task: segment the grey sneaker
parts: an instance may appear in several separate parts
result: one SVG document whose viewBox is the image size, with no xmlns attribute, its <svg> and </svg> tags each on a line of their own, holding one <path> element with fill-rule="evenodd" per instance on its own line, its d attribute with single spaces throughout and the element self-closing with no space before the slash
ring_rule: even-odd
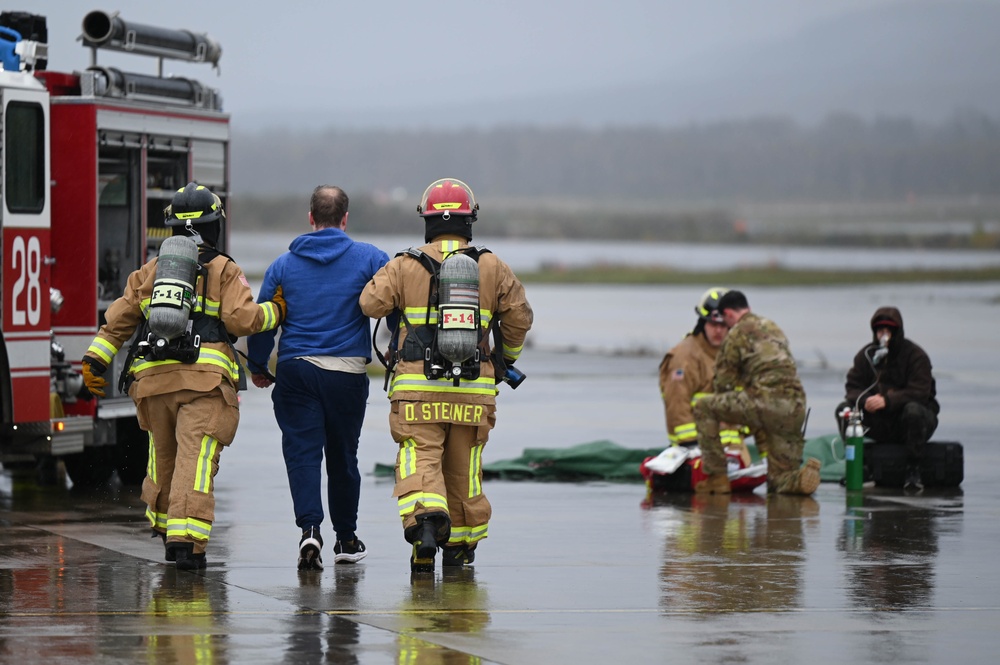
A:
<svg viewBox="0 0 1000 665">
<path fill-rule="evenodd" d="M 321 551 L 323 544 L 323 540 L 317 527 L 311 527 L 303 532 L 299 546 L 299 555 L 297 564 L 298 570 L 302 571 L 315 570 L 323 570 L 324 568 L 321 556 Z"/>
<path fill-rule="evenodd" d="M 918 491 L 923 489 L 923 485 L 919 467 L 911 466 L 907 470 L 906 479 L 904 483 L 904 489 Z"/>
<path fill-rule="evenodd" d="M 357 563 L 365 557 L 367 553 L 364 543 L 358 537 L 351 540 L 339 540 L 335 543 L 334 550 L 334 558 L 335 564 Z"/>
</svg>

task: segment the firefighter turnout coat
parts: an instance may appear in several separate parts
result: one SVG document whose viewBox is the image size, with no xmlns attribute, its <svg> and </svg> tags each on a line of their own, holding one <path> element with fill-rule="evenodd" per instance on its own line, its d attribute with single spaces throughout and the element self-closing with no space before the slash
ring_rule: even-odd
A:
<svg viewBox="0 0 1000 665">
<path fill-rule="evenodd" d="M 451 516 L 450 545 L 473 545 L 486 536 L 491 507 L 482 491 L 481 453 L 495 422 L 495 400 L 498 390 L 488 352 L 481 354 L 478 379 L 428 379 L 423 360 L 398 359 L 387 391 L 391 402 L 390 427 L 398 448 L 395 493 L 404 531 L 416 526 L 418 516 L 430 514 Z M 503 339 L 502 355 L 508 363 L 517 360 L 534 317 L 522 285 L 508 265 L 489 251 L 479 254 L 479 305 L 483 346 L 492 344 L 487 332 L 491 326 L 498 326 Z M 405 253 L 390 260 L 365 287 L 360 298 L 362 312 L 377 319 L 399 311 L 412 327 L 437 325 L 437 309 L 429 306 L 431 274 L 420 261 Z M 418 249 L 440 264 L 450 253 L 469 247 L 467 241 L 459 236 L 443 235 Z M 403 349 L 411 330 L 400 317 L 397 348 Z"/>
<path fill-rule="evenodd" d="M 241 369 L 228 337 L 220 341 L 203 341 L 197 359 L 193 363 L 135 358 L 129 370 L 134 379 L 128 393 L 135 400 L 140 427 L 149 433 L 149 460 L 142 493 L 151 527 L 172 542 L 194 542 L 194 553 L 204 552 L 214 518 L 214 480 L 222 447 L 232 443 L 239 421 L 237 394 Z M 273 328 L 280 323 L 281 308 L 271 301 L 257 305 L 245 276 L 237 264 L 222 254 L 204 264 L 205 274 L 198 277 L 195 289 L 197 300 L 191 314 L 219 321 L 228 335 L 242 336 Z M 85 355 L 107 366 L 148 317 L 157 261 L 153 259 L 129 276 L 123 295 L 109 306 L 105 321 Z"/>
<path fill-rule="evenodd" d="M 693 414 L 693 406 L 704 396 L 711 393 L 715 372 L 715 360 L 719 349 L 709 344 L 704 334 L 691 332 L 666 354 L 659 365 L 659 384 L 665 410 L 669 442 L 673 445 L 697 445 L 698 433 Z M 739 445 L 743 441 L 737 429 L 725 429 L 720 432 L 723 445 Z"/>
</svg>

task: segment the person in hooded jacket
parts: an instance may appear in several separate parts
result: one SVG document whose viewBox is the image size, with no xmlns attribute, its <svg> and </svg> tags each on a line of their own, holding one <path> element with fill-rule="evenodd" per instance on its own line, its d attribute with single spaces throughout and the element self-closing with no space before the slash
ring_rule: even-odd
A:
<svg viewBox="0 0 1000 665">
<path fill-rule="evenodd" d="M 301 529 L 298 570 L 322 570 L 322 464 L 325 456 L 328 505 L 335 534 L 334 563 L 355 563 L 366 557 L 366 548 L 356 534 L 360 492 L 360 477 L 357 454 L 369 391 L 366 367 L 371 361 L 371 320 L 362 313 L 357 300 L 368 281 L 389 260 L 386 253 L 372 245 L 355 241 L 347 236 L 349 198 L 341 188 L 324 184 L 315 189 L 310 200 L 309 222 L 314 231 L 299 236 L 266 270 L 259 297 L 263 301 L 280 288 L 292 313 L 281 326 L 275 375 L 268 375 L 267 364 L 274 345 L 275 329 L 247 339 L 252 382 L 261 389 L 274 385 L 272 396 L 276 420 L 282 432 L 282 448 L 297 526 Z"/>
<path fill-rule="evenodd" d="M 856 355 L 846 378 L 845 399 L 836 409 L 837 422 L 843 438 L 846 421 L 843 415 L 846 409 L 860 408 L 867 437 L 878 443 L 904 443 L 907 450 L 906 488 L 921 489 L 920 466 L 923 447 L 937 429 L 939 408 L 936 398 L 936 385 L 929 356 L 920 346 L 905 337 L 902 315 L 896 307 L 884 306 L 877 309 L 871 318 L 872 342 L 865 345 Z"/>
</svg>

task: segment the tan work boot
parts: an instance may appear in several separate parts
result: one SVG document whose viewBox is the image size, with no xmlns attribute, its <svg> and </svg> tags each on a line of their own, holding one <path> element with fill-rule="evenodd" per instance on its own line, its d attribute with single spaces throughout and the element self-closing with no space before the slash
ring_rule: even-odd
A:
<svg viewBox="0 0 1000 665">
<path fill-rule="evenodd" d="M 787 494 L 810 495 L 814 493 L 820 484 L 821 480 L 820 473 L 821 461 L 815 458 L 809 458 L 805 465 L 800 469 L 792 482 L 787 483 L 785 487 L 778 489 L 778 493 Z"/>
<path fill-rule="evenodd" d="M 730 482 L 727 474 L 711 474 L 694 485 L 694 493 L 705 494 L 731 494 L 731 489 Z"/>
</svg>

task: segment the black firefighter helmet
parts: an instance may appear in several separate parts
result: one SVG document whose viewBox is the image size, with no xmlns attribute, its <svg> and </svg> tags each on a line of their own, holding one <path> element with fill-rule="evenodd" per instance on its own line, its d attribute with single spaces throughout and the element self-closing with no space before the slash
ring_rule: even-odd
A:
<svg viewBox="0 0 1000 665">
<path fill-rule="evenodd" d="M 698 304 L 694 308 L 698 318 L 694 332 L 695 335 L 703 332 L 706 324 L 709 320 L 715 323 L 724 323 L 724 319 L 719 309 L 719 302 L 722 296 L 729 290 L 723 287 L 713 287 L 704 292 L 699 300 Z"/>
<path fill-rule="evenodd" d="M 185 235 L 194 236 L 199 245 L 203 243 L 216 247 L 220 238 L 225 212 L 220 198 L 203 185 L 191 182 L 174 194 L 171 204 L 164 209 L 165 225 L 173 228 L 173 235 Z"/>
</svg>

